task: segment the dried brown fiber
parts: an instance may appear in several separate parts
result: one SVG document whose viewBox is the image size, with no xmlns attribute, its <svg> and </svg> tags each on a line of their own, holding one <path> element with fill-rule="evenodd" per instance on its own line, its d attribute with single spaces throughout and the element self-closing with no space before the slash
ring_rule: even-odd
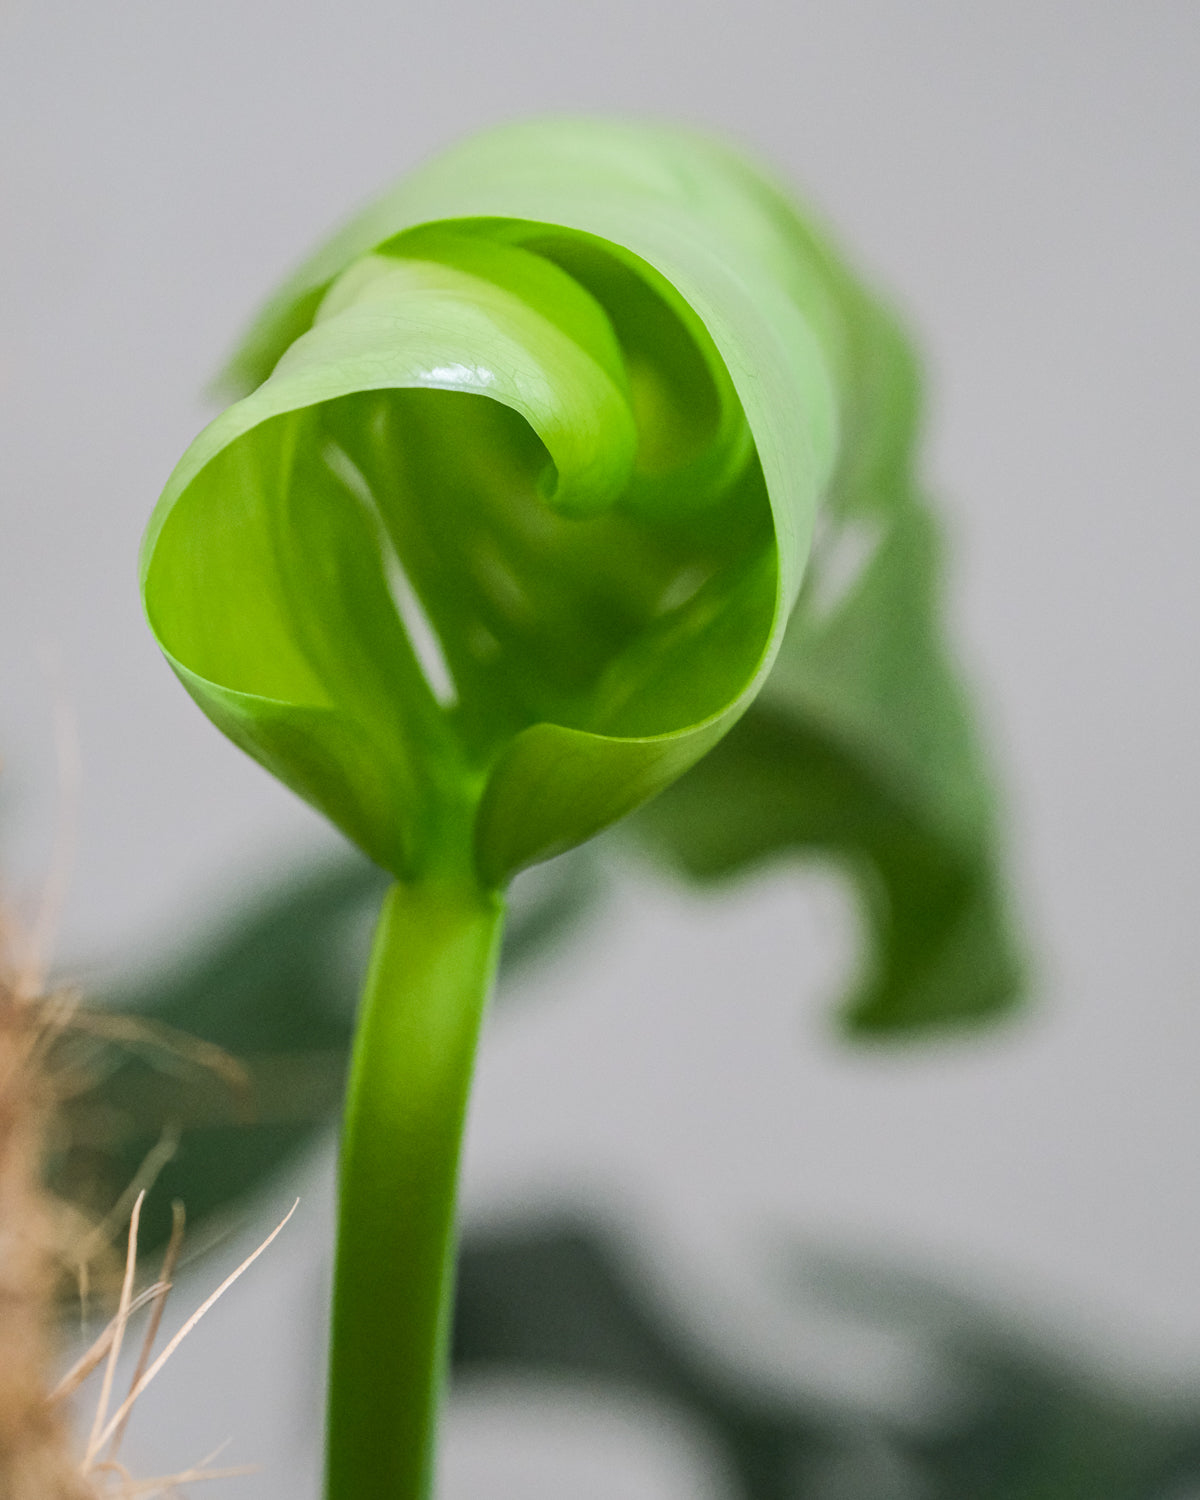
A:
<svg viewBox="0 0 1200 1500">
<path fill-rule="evenodd" d="M 48 1045 L 61 1026 L 66 1007 L 54 999 L 24 993 L 6 963 L 0 967 L 0 1500 L 90 1500 L 95 1491 L 80 1473 L 65 1415 L 49 1399 L 54 1353 L 54 1304 L 61 1275 L 63 1212 L 42 1186 L 44 1154 L 55 1094 L 45 1066 Z"/>
</svg>

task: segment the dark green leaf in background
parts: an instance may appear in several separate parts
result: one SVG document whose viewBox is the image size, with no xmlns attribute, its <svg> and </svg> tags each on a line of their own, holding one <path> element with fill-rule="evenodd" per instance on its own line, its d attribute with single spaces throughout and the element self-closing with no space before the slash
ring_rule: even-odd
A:
<svg viewBox="0 0 1200 1500">
<path fill-rule="evenodd" d="M 124 1040 L 105 1047 L 85 1038 L 93 1086 L 66 1101 L 64 1146 L 56 1167 L 57 1186 L 103 1215 L 125 1189 L 160 1138 L 179 1135 L 175 1153 L 163 1168 L 142 1216 L 142 1247 L 150 1253 L 171 1230 L 171 1198 L 182 1200 L 194 1227 L 262 1186 L 337 1121 L 340 1116 L 360 975 L 387 876 L 360 856 L 351 855 L 292 878 L 259 898 L 246 913 L 148 976 L 143 972 L 110 990 L 101 1013 L 166 1027 L 222 1049 L 246 1069 L 244 1090 L 153 1031 L 132 1053 Z M 513 972 L 574 923 L 597 891 L 594 859 L 582 851 L 522 878 L 515 886 L 501 972 Z"/>
<path fill-rule="evenodd" d="M 1127 1392 L 1033 1339 L 1008 1330 L 996 1315 L 935 1285 L 845 1257 L 805 1257 L 806 1294 L 846 1315 L 848 1328 L 868 1326 L 908 1340 L 935 1369 L 948 1398 L 923 1414 L 915 1397 L 912 1414 L 883 1415 L 810 1383 L 804 1393 L 752 1378 L 728 1349 L 728 1333 L 715 1339 L 699 1307 L 682 1316 L 678 1301 L 667 1302 L 612 1234 L 594 1223 L 548 1219 L 469 1237 L 461 1255 L 454 1347 L 456 1375 L 519 1390 L 530 1377 L 565 1383 L 577 1400 L 608 1395 L 652 1403 L 689 1421 L 732 1483 L 729 1500 L 1184 1500 L 1200 1481 L 1200 1402 L 1192 1392 L 1173 1401 Z"/>
<path fill-rule="evenodd" d="M 935 522 L 913 474 L 918 407 L 918 377 L 903 340 L 882 312 L 858 299 L 856 430 L 822 516 L 805 586 L 771 676 L 759 697 L 724 742 L 637 817 L 639 829 L 685 872 L 697 878 L 723 877 L 771 856 L 820 854 L 838 860 L 854 883 L 865 919 L 862 975 L 845 1013 L 854 1030 L 895 1033 L 997 1014 L 1019 994 L 1021 964 L 1005 905 L 990 770 L 979 748 L 968 705 L 943 638 L 942 562 Z"/>
</svg>

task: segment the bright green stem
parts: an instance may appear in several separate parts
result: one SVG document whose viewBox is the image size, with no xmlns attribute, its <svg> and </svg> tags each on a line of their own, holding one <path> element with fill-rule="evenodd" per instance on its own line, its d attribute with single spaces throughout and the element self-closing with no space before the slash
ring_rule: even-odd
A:
<svg viewBox="0 0 1200 1500">
<path fill-rule="evenodd" d="M 478 1035 L 496 966 L 503 915 L 502 900 L 465 882 L 394 886 L 384 901 L 372 955 L 352 1060 L 341 1155 L 338 1245 L 334 1292 L 327 1448 L 327 1500 L 427 1500 L 431 1493 L 438 1407 L 446 1377 L 454 1278 L 457 1179 L 462 1136 Z"/>
</svg>

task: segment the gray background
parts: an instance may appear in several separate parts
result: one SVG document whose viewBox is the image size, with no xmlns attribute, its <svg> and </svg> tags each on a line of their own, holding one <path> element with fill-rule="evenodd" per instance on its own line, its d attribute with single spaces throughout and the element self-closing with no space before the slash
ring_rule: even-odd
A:
<svg viewBox="0 0 1200 1500">
<path fill-rule="evenodd" d="M 139 614 L 133 570 L 140 529 L 173 462 L 209 413 L 200 392 L 257 299 L 330 224 L 435 147 L 497 119 L 549 109 L 611 109 L 697 121 L 726 131 L 792 177 L 907 314 L 929 359 L 928 469 L 954 542 L 952 621 L 995 739 L 1011 815 L 1011 860 L 1038 967 L 1033 1004 L 1023 1021 L 989 1037 L 892 1052 L 842 1050 L 826 1024 L 854 939 L 839 887 L 821 872 L 778 868 L 719 898 L 664 887 L 638 869 L 568 958 L 533 974 L 527 1003 L 495 1023 L 484 1055 L 469 1147 L 466 1200 L 476 1220 L 568 1195 L 638 1229 L 647 1264 L 682 1310 L 758 1372 L 854 1390 L 865 1403 L 915 1402 L 921 1351 L 801 1310 L 779 1273 L 789 1242 L 859 1247 L 973 1289 L 1142 1385 L 1200 1384 L 1200 1012 L 1197 595 L 1197 111 L 1200 11 L 1186 0 L 1009 4 L 619 0 L 598 4 L 233 0 L 91 4 L 3 0 L 0 24 L 0 819 L 9 883 L 34 890 L 49 852 L 55 804 L 53 702 L 73 705 L 83 768 L 75 871 L 58 947 L 77 972 L 159 949 L 283 860 L 334 845 L 330 834 L 204 723 L 157 657 Z M 225 1493 L 302 1497 L 315 1493 L 319 1324 L 328 1254 L 328 1161 L 304 1174 L 304 1204 L 283 1241 L 192 1339 L 133 1427 L 127 1453 L 140 1472 L 185 1467 L 229 1436 L 226 1460 L 266 1466 Z M 446 1496 L 715 1496 L 693 1433 L 669 1418 L 533 1391 L 523 1400 L 464 1399 L 454 1411 L 443 1479 Z M 268 1209 L 202 1267 L 183 1295 L 197 1298 L 257 1235 Z"/>
</svg>

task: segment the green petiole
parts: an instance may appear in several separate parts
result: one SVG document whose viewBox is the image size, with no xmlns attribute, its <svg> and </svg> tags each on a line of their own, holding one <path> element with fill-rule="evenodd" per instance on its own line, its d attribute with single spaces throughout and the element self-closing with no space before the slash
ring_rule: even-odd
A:
<svg viewBox="0 0 1200 1500">
<path fill-rule="evenodd" d="M 453 1296 L 456 1196 L 460 1152 L 477 1041 L 496 969 L 504 911 L 501 898 L 465 881 L 393 885 L 382 906 L 354 1048 L 343 1133 L 328 1410 L 327 1491 L 330 1500 L 424 1500 L 431 1494 L 438 1409 L 446 1374 Z"/>
</svg>

